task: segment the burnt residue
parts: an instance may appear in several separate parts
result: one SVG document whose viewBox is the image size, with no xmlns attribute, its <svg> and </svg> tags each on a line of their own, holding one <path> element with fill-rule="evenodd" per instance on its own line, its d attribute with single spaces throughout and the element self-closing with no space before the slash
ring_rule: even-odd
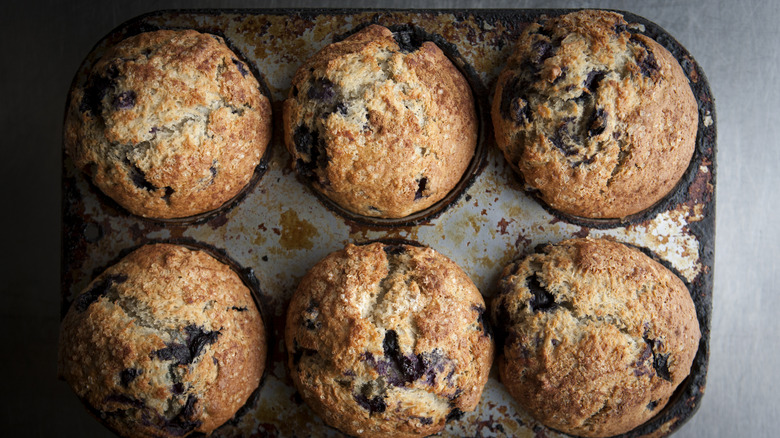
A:
<svg viewBox="0 0 780 438">
<path fill-rule="evenodd" d="M 427 39 L 426 33 L 419 26 L 401 25 L 399 26 L 391 26 L 390 29 L 393 33 L 393 36 L 400 49 L 404 53 L 411 53 L 420 49 L 420 48 Z"/>
<path fill-rule="evenodd" d="M 456 421 L 461 419 L 464 414 L 464 412 L 458 408 L 453 408 L 448 414 L 445 419 L 446 423 L 448 423 L 452 421 Z"/>
<path fill-rule="evenodd" d="M 422 248 L 427 246 L 417 241 L 407 239 L 397 238 L 382 238 L 380 239 L 376 239 L 359 242 L 354 242 L 355 245 L 360 246 L 364 246 L 376 243 L 383 243 L 383 250 L 388 258 L 404 254 L 407 251 L 406 246 L 410 246 Z"/>
<path fill-rule="evenodd" d="M 388 244 L 383 246 L 383 250 L 388 258 L 390 257 L 397 256 L 404 254 L 407 250 L 403 244 Z"/>
</svg>

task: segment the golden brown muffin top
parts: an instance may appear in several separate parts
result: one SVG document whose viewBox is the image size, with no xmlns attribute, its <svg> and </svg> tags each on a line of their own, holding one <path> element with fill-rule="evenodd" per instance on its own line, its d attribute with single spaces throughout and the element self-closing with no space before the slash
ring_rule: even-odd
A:
<svg viewBox="0 0 780 438">
<path fill-rule="evenodd" d="M 622 218 L 648 209 L 673 189 L 687 168 L 694 150 L 698 121 L 697 105 L 687 79 L 678 62 L 665 48 L 646 36 L 631 32 L 622 16 L 611 12 L 587 10 L 548 19 L 542 24 L 532 24 L 520 35 L 516 50 L 499 76 L 492 107 L 492 116 L 497 142 L 511 166 L 522 175 L 527 186 L 540 192 L 541 199 L 555 209 L 571 215 L 592 218 Z"/>
<path fill-rule="evenodd" d="M 100 189 L 133 214 L 156 218 L 183 218 L 216 209 L 234 197 L 250 180 L 270 140 L 271 108 L 269 100 L 260 93 L 259 85 L 246 64 L 237 58 L 220 37 L 189 30 L 161 30 L 132 36 L 112 47 L 92 66 L 84 83 L 77 84 L 72 91 L 65 126 L 66 150 L 78 168 L 87 173 Z"/>
<path fill-rule="evenodd" d="M 478 126 L 474 101 L 467 81 L 434 42 L 400 43 L 395 38 L 409 38 L 410 33 L 393 32 L 381 26 L 371 25 L 340 42 L 326 46 L 303 64 L 294 76 L 289 97 L 284 103 L 285 144 L 299 173 L 309 181 L 315 189 L 348 211 L 364 216 L 388 218 L 401 218 L 431 206 L 449 193 L 462 177 L 474 153 Z"/>
<path fill-rule="evenodd" d="M 168 244 L 155 244 L 140 247 L 101 274 L 75 299 L 62 324 L 60 335 L 59 374 L 92 411 L 110 428 L 123 436 L 156 437 L 183 436 L 195 431 L 209 433 L 232 417 L 257 387 L 263 373 L 267 347 L 263 323 L 249 290 L 234 271 L 204 252 Z"/>
<path fill-rule="evenodd" d="M 552 245 L 508 265 L 501 275 L 498 294 L 491 305 L 491 316 L 497 330 L 505 339 L 503 354 L 499 359 L 499 368 L 502 381 L 516 400 L 536 419 L 548 426 L 570 434 L 592 437 L 610 436 L 626 432 L 646 421 L 661 410 L 677 387 L 688 375 L 699 344 L 700 332 L 694 304 L 684 283 L 670 271 L 638 250 L 610 240 L 574 239 Z"/>
<path fill-rule="evenodd" d="M 425 436 L 441 430 L 447 422 L 476 407 L 487 379 L 492 360 L 493 342 L 483 321 L 485 306 L 480 293 L 465 273 L 450 260 L 430 248 L 374 243 L 362 246 L 349 245 L 344 249 L 330 254 L 314 266 L 302 280 L 293 297 L 288 312 L 285 336 L 288 353 L 288 365 L 295 384 L 306 402 L 329 424 L 351 435 L 366 437 L 394 436 L 405 437 Z"/>
</svg>

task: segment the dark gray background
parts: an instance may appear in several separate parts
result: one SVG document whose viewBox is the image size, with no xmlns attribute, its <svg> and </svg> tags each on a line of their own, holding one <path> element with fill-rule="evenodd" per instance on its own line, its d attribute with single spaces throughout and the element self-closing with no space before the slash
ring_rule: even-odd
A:
<svg viewBox="0 0 780 438">
<path fill-rule="evenodd" d="M 0 184 L 4 193 L 2 285 L 0 385 L 0 429 L 3 436 L 111 436 L 88 415 L 64 382 L 56 381 L 56 351 L 59 317 L 61 123 L 67 90 L 79 63 L 97 41 L 115 26 L 137 15 L 159 9 L 207 7 L 291 7 L 314 6 L 347 7 L 537 8 L 550 7 L 601 7 L 631 11 L 661 25 L 690 51 L 707 75 L 716 100 L 718 134 L 717 225 L 714 304 L 710 364 L 707 389 L 698 413 L 675 435 L 681 437 L 776 437 L 780 410 L 780 386 L 775 375 L 780 367 L 780 277 L 777 272 L 780 249 L 777 214 L 780 154 L 780 124 L 778 74 L 780 63 L 780 3 L 775 1 L 578 1 L 440 1 L 428 3 L 400 0 L 370 3 L 351 1 L 308 2 L 296 0 L 263 2 L 237 1 L 138 1 L 127 4 L 80 0 L 66 1 L 19 1 L 3 6 L 0 81 L 2 92 Z"/>
</svg>

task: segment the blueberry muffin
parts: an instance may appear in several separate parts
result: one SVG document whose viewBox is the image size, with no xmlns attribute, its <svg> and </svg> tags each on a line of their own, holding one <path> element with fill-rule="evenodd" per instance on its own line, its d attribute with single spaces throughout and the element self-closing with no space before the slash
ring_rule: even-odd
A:
<svg viewBox="0 0 780 438">
<path fill-rule="evenodd" d="M 689 165 L 695 146 L 698 113 L 697 105 L 686 76 L 676 59 L 664 48 L 652 39 L 631 31 L 619 13 L 587 10 L 552 18 L 540 24 L 531 24 L 520 36 L 516 50 L 498 79 L 492 106 L 492 117 L 497 141 L 511 167 L 521 174 L 526 185 L 551 207 L 566 214 L 590 218 L 623 218 L 648 209 L 673 189 Z"/>
<path fill-rule="evenodd" d="M 170 244 L 154 244 L 139 248 L 100 275 L 75 299 L 62 323 L 60 335 L 59 373 L 97 418 L 119 435 L 127 437 L 181 437 L 196 431 L 208 434 L 233 416 L 258 386 L 264 370 L 267 346 L 263 322 L 249 290 L 234 271 L 204 252 Z"/>
<path fill-rule="evenodd" d="M 537 252 L 507 266 L 500 277 L 498 294 L 491 305 L 491 317 L 498 332 L 504 340 L 503 353 L 498 360 L 501 380 L 518 403 L 539 421 L 549 427 L 574 435 L 589 437 L 606 437 L 626 432 L 648 420 L 662 409 L 678 386 L 688 375 L 699 344 L 700 331 L 693 302 L 686 287 L 676 275 L 638 250 L 609 240 L 574 239 L 543 247 Z"/>
<path fill-rule="evenodd" d="M 310 182 L 313 188 L 346 210 L 364 216 L 384 218 L 401 218 L 430 207 L 449 193 L 462 177 L 475 151 L 478 125 L 474 101 L 467 80 L 436 45 L 410 30 L 394 32 L 377 25 L 371 25 L 340 42 L 328 45 L 304 63 L 294 76 L 290 93 L 283 110 L 285 142 L 297 172 Z"/>
<path fill-rule="evenodd" d="M 363 246 L 348 245 L 345 249 L 332 253 L 315 265 L 302 280 L 293 297 L 288 310 L 285 335 L 289 369 L 294 383 L 307 404 L 329 424 L 351 435 L 363 437 L 417 437 L 435 433 L 464 412 L 474 410 L 487 380 L 493 353 L 493 342 L 484 320 L 485 305 L 482 296 L 466 274 L 450 260 L 431 249 L 413 246 L 373 243 Z"/>
<path fill-rule="evenodd" d="M 166 219 L 187 217 L 214 210 L 232 199 L 249 183 L 270 139 L 271 131 L 271 109 L 269 100 L 260 93 L 258 82 L 249 69 L 226 45 L 223 38 L 190 30 L 161 30 L 133 36 L 108 49 L 89 71 L 84 82 L 75 84 L 70 97 L 65 126 L 65 147 L 74 164 L 89 176 L 97 187 L 130 212 L 140 216 Z"/>
</svg>

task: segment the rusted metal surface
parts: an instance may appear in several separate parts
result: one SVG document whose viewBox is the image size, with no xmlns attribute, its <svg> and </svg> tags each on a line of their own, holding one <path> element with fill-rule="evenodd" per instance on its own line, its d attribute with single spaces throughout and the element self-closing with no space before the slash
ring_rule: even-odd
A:
<svg viewBox="0 0 780 438">
<path fill-rule="evenodd" d="M 349 243 L 380 239 L 405 239 L 431 246 L 460 264 L 488 299 L 494 294 L 494 285 L 503 266 L 540 243 L 554 242 L 575 236 L 606 236 L 647 249 L 682 276 L 694 297 L 703 336 L 691 373 L 667 407 L 653 419 L 625 436 L 668 436 L 696 411 L 704 390 L 708 358 L 714 250 L 715 124 L 714 106 L 704 74 L 689 53 L 659 27 L 635 15 L 625 14 L 632 30 L 655 38 L 676 56 L 689 78 L 699 105 L 699 127 L 696 150 L 690 168 L 674 192 L 647 212 L 623 221 L 594 221 L 557 215 L 526 193 L 495 145 L 489 120 L 489 100 L 496 78 L 524 26 L 542 16 L 564 13 L 558 10 L 445 11 L 242 11 L 165 11 L 143 16 L 123 25 L 103 39 L 88 56 L 74 81 L 78 81 L 107 46 L 130 34 L 160 28 L 191 28 L 219 34 L 259 73 L 274 104 L 274 133 L 261 178 L 229 207 L 190 221 L 152 221 L 129 215 L 88 182 L 67 157 L 63 157 L 63 312 L 74 294 L 83 289 L 96 274 L 129 249 L 156 240 L 185 240 L 224 250 L 223 256 L 254 272 L 260 292 L 259 301 L 271 336 L 268 371 L 259 392 L 238 417 L 221 428 L 213 436 L 342 436 L 338 431 L 328 427 L 300 400 L 284 368 L 283 331 L 286 306 L 299 279 L 317 260 Z M 481 113 L 480 146 L 467 175 L 449 199 L 416 217 L 393 223 L 360 220 L 343 215 L 324 203 L 290 169 L 290 158 L 282 143 L 280 102 L 286 97 L 291 77 L 304 59 L 358 26 L 373 22 L 385 25 L 414 25 L 432 35 L 470 80 Z M 491 436 L 556 437 L 564 435 L 543 427 L 521 410 L 502 386 L 493 369 L 478 409 L 449 424 L 441 436 Z"/>
</svg>

